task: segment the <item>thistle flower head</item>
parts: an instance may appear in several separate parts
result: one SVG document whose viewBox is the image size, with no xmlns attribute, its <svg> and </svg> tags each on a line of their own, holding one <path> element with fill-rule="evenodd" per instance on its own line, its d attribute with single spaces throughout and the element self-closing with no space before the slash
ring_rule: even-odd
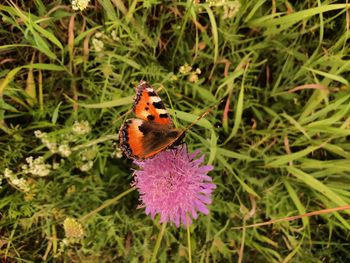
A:
<svg viewBox="0 0 350 263">
<path fill-rule="evenodd" d="M 77 238 L 79 239 L 83 237 L 84 235 L 84 231 L 82 226 L 76 219 L 72 218 L 66 218 L 63 223 L 65 234 L 67 238 Z"/>
<path fill-rule="evenodd" d="M 153 218 L 156 214 L 160 214 L 160 223 L 167 222 L 173 222 L 178 228 L 181 223 L 186 226 L 192 224 L 192 220 L 198 217 L 197 211 L 207 215 L 209 212 L 207 205 L 211 203 L 211 194 L 216 187 L 207 173 L 213 169 L 213 166 L 207 165 L 202 165 L 205 156 L 195 159 L 195 157 L 201 152 L 199 151 L 189 154 L 186 147 L 181 147 L 159 153 L 154 158 L 143 161 L 134 161 L 141 169 L 134 172 L 134 185 L 138 190 L 140 194 L 141 205 L 145 207 L 145 212 Z"/>
</svg>

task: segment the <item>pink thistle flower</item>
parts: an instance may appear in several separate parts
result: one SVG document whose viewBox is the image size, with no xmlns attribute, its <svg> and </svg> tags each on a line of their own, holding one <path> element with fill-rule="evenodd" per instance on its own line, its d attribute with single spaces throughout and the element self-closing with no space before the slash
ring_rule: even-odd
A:
<svg viewBox="0 0 350 263">
<path fill-rule="evenodd" d="M 198 218 L 198 211 L 206 215 L 210 212 L 206 206 L 212 202 L 211 195 L 216 186 L 206 172 L 213 170 L 213 166 L 207 165 L 202 166 L 204 155 L 197 159 L 194 158 L 201 152 L 198 150 L 191 154 L 187 153 L 187 147 L 178 147 L 178 148 L 165 151 L 157 154 L 154 158 L 135 162 L 141 169 L 134 172 L 134 180 L 133 184 L 138 190 L 140 194 L 141 206 L 145 208 L 145 212 L 153 218 L 160 213 L 160 223 L 169 222 L 173 222 L 178 228 L 182 222 L 185 226 L 192 224 L 192 219 Z"/>
</svg>

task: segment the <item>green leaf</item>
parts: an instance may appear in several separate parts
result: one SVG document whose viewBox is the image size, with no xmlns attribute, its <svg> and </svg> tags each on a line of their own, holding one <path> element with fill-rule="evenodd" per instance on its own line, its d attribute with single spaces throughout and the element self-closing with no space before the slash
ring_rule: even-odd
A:
<svg viewBox="0 0 350 263">
<path fill-rule="evenodd" d="M 325 72 L 323 72 L 319 70 L 312 69 L 307 67 L 303 67 L 310 71 L 317 74 L 329 79 L 340 82 L 341 83 L 345 85 L 349 85 L 349 82 L 344 78 L 340 76 Z"/>
<path fill-rule="evenodd" d="M 191 123 L 195 122 L 198 118 L 200 116 L 189 113 L 177 110 L 168 109 L 169 113 L 172 115 L 176 115 L 176 117 L 187 122 Z M 202 118 L 195 124 L 208 129 L 212 130 L 213 128 L 212 124 L 206 119 L 204 118 Z"/>
<path fill-rule="evenodd" d="M 324 184 L 318 180 L 312 177 L 308 174 L 292 166 L 288 166 L 286 170 L 301 181 L 308 185 L 311 188 L 320 193 L 328 199 L 332 201 L 335 205 L 339 206 L 343 206 L 348 204 L 338 195 L 328 187 Z M 344 211 L 349 214 L 350 214 L 350 211 Z"/>
<path fill-rule="evenodd" d="M 237 153 L 233 151 L 226 149 L 222 148 L 218 148 L 217 151 L 217 153 L 223 156 L 240 160 L 251 161 L 257 160 L 256 159 L 246 155 L 240 154 L 242 153 Z"/>
<path fill-rule="evenodd" d="M 56 124 L 59 114 L 59 109 L 62 103 L 62 100 L 55 108 L 53 112 L 51 120 L 52 124 Z"/>
<path fill-rule="evenodd" d="M 0 82 L 0 96 L 3 94 L 4 90 L 7 86 L 9 83 L 20 70 L 24 68 L 30 68 L 58 71 L 62 71 L 66 70 L 64 67 L 56 65 L 51 64 L 35 63 L 33 64 L 27 65 L 15 68 L 10 71 L 3 80 L 4 81 Z"/>
<path fill-rule="evenodd" d="M 212 130 L 211 133 L 210 148 L 210 152 L 208 164 L 212 164 L 215 159 L 215 158 L 217 154 L 217 138 L 216 134 L 214 130 Z"/>
<path fill-rule="evenodd" d="M 266 167 L 280 167 L 280 166 L 288 163 L 301 158 L 305 156 L 318 149 L 320 147 L 318 146 L 309 146 L 305 149 L 291 154 L 288 154 L 281 156 L 271 158 L 270 160 L 272 159 L 272 161 L 268 161 L 267 160 Z"/>
<path fill-rule="evenodd" d="M 288 192 L 288 193 L 297 209 L 298 209 L 299 214 L 304 214 L 306 213 L 306 209 L 305 208 L 301 202 L 298 196 L 298 195 L 292 186 L 288 181 L 284 179 L 283 182 Z M 303 226 L 309 228 L 309 219 L 308 217 L 304 217 L 302 218 Z"/>
<path fill-rule="evenodd" d="M 308 18 L 322 13 L 340 9 L 345 11 L 346 7 L 346 4 L 332 4 L 330 5 L 319 6 L 317 7 L 308 9 L 296 12 L 277 18 L 273 19 L 271 15 L 261 17 L 252 21 L 248 22 L 248 25 L 252 27 L 268 27 L 266 28 L 282 25 L 286 25 L 287 23 L 288 27 L 289 27 L 296 23 Z M 275 16 L 278 16 L 282 13 L 276 13 Z"/>
<path fill-rule="evenodd" d="M 95 109 L 104 108 L 108 108 L 125 105 L 131 104 L 133 101 L 133 96 L 129 96 L 131 97 L 126 97 L 105 102 L 100 103 L 90 104 L 78 103 L 79 106 L 87 108 L 97 108 Z M 73 102 L 75 101 L 70 98 L 69 99 Z"/>
<path fill-rule="evenodd" d="M 244 190 L 253 195 L 257 197 L 259 197 L 259 195 L 250 187 L 239 177 L 234 172 L 232 168 L 232 164 L 231 166 L 222 156 L 218 154 L 216 157 L 221 164 L 232 174 L 242 187 Z"/>
<path fill-rule="evenodd" d="M 215 64 L 217 62 L 218 56 L 219 43 L 218 36 L 218 30 L 215 17 L 211 9 L 206 5 L 202 5 L 205 9 L 209 17 L 210 25 L 211 23 L 211 30 L 213 38 L 214 53 L 214 57 L 213 59 Z"/>
<path fill-rule="evenodd" d="M 194 87 L 198 92 L 201 97 L 206 100 L 210 102 L 216 102 L 217 100 L 214 95 L 210 92 L 211 91 L 198 85 L 194 85 Z"/>
<path fill-rule="evenodd" d="M 244 98 L 244 82 L 242 82 L 241 89 L 239 95 L 237 104 L 235 117 L 234 121 L 234 125 L 232 130 L 230 136 L 226 139 L 225 144 L 233 138 L 236 134 L 240 126 L 242 119 L 243 110 Z"/>
</svg>

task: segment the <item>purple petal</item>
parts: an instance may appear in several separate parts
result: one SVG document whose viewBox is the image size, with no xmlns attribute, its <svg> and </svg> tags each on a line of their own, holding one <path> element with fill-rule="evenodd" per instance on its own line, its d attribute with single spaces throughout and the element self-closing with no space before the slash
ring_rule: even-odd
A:
<svg viewBox="0 0 350 263">
<path fill-rule="evenodd" d="M 197 205 L 198 212 L 199 211 L 206 215 L 209 214 L 209 210 L 208 209 L 204 204 L 200 203 L 199 205 Z"/>
<path fill-rule="evenodd" d="M 187 154 L 187 147 L 184 146 L 162 152 L 158 154 L 153 158 L 142 161 L 135 161 L 134 163 L 139 166 L 140 170 L 135 170 L 133 184 L 139 190 L 141 203 L 145 205 L 145 213 L 153 218 L 158 214 L 160 215 L 160 222 L 172 222 L 178 227 L 181 223 L 184 225 L 190 225 L 193 219 L 198 219 L 198 212 L 205 214 L 210 213 L 206 205 L 212 202 L 211 195 L 216 187 L 214 183 L 211 183 L 212 179 L 206 173 L 213 170 L 213 166 L 209 165 L 202 165 L 204 160 L 204 154 L 195 160 L 200 153 L 199 149 L 191 154 Z"/>
</svg>

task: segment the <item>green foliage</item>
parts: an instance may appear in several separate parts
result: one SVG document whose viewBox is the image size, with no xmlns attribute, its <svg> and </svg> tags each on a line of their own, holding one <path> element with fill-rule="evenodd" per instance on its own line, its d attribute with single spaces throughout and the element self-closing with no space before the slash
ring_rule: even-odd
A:
<svg viewBox="0 0 350 263">
<path fill-rule="evenodd" d="M 350 204 L 350 151 L 349 38 L 348 9 L 346 4 L 333 1 L 205 1 L 137 1 L 101 0 L 91 1 L 86 9 L 74 12 L 69 1 L 7 1 L 0 5 L 0 169 L 1 188 L 0 255 L 2 260 L 34 262 L 39 261 L 148 262 L 156 251 L 159 262 L 185 262 L 189 260 L 187 231 L 168 224 L 158 248 L 157 238 L 163 227 L 138 208 L 138 193 L 131 190 L 133 163 L 122 157 L 116 143 L 118 130 L 130 111 L 135 84 L 142 79 L 151 83 L 160 93 L 177 125 L 184 128 L 204 112 L 222 99 L 222 103 L 191 128 L 184 139 L 190 150 L 201 148 L 215 168 L 210 174 L 217 185 L 209 216 L 200 215 L 191 227 L 191 249 L 193 262 L 346 262 L 350 260 L 348 245 L 350 229 L 349 210 L 330 213 L 258 227 L 241 229 L 237 227 Z"/>
</svg>

